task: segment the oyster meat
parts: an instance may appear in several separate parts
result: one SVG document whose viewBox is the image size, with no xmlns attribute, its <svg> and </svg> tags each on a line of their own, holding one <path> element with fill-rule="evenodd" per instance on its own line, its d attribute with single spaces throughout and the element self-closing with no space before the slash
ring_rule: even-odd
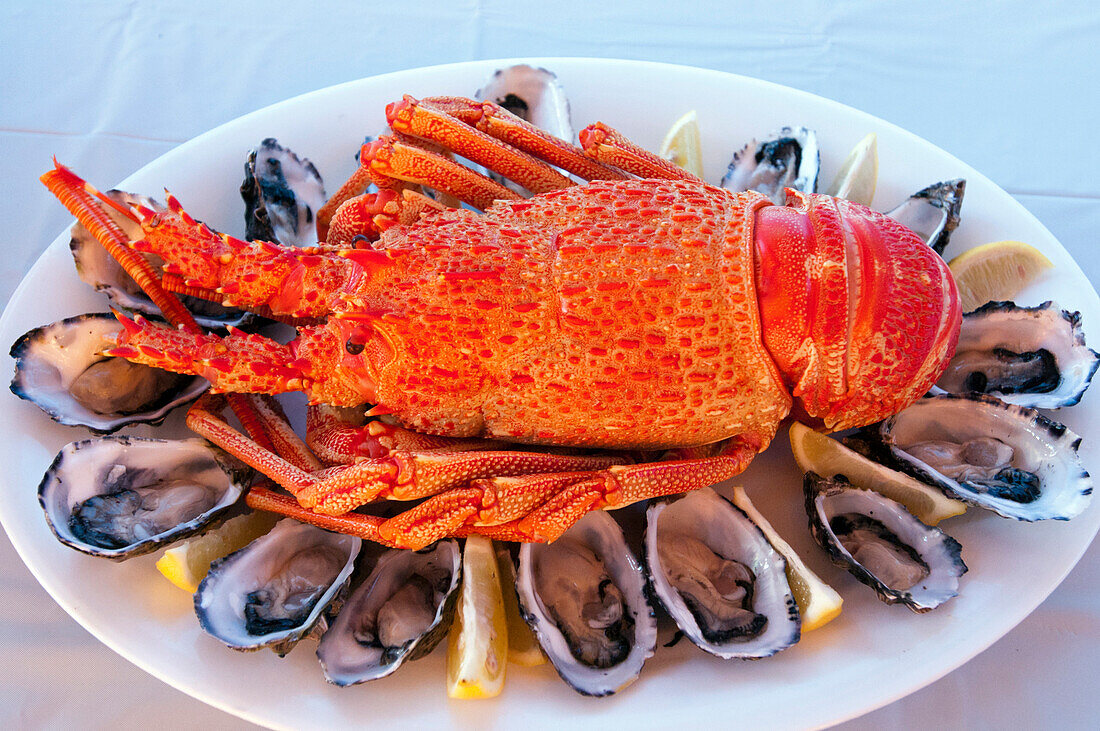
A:
<svg viewBox="0 0 1100 731">
<path fill-rule="evenodd" d="M 786 562 L 746 513 L 708 487 L 672 500 L 654 501 L 648 509 L 645 541 L 647 567 L 653 592 L 686 636 L 702 649 L 723 658 L 757 658 L 769 656 L 798 642 L 801 632 L 800 614 L 786 578 Z"/>
<path fill-rule="evenodd" d="M 15 373 L 10 388 L 19 397 L 33 402 L 61 424 L 85 426 L 97 433 L 109 433 L 131 423 L 160 423 L 174 408 L 194 400 L 210 386 L 205 379 L 178 374 L 100 354 L 116 344 L 115 339 L 123 325 L 113 316 L 102 312 L 69 318 L 29 331 L 13 344 L 10 353 L 16 362 Z"/>
<path fill-rule="evenodd" d="M 1019 520 L 1070 519 L 1086 509 L 1091 497 L 1092 483 L 1077 454 L 1080 438 L 1065 426 L 1051 420 L 1035 410 L 1008 404 L 989 396 L 943 394 L 922 398 L 906 409 L 863 432 L 877 447 L 882 457 L 922 481 L 939 487 L 955 498 Z"/>
<path fill-rule="evenodd" d="M 991 302 L 964 316 L 955 354 L 936 386 L 952 393 L 989 393 L 1008 403 L 1036 408 L 1055 408 L 1074 405 L 1080 401 L 1100 363 L 1100 355 L 1086 346 L 1079 313 L 1062 310 L 1049 301 L 1035 307 L 1020 307 L 1011 302 Z"/>
<path fill-rule="evenodd" d="M 816 133 L 804 127 L 784 127 L 762 141 L 753 140 L 735 154 L 721 183 L 721 187 L 737 192 L 751 190 L 765 194 L 777 204 L 782 205 L 785 200 L 784 189 L 788 187 L 807 193 L 815 193 L 820 169 L 820 157 Z"/>
<path fill-rule="evenodd" d="M 900 504 L 874 491 L 856 488 L 841 476 L 825 479 L 810 471 L 804 481 L 806 508 L 814 538 L 829 554 L 834 563 L 847 570 L 861 582 L 873 588 L 881 600 L 889 604 L 901 603 L 918 613 L 928 612 L 958 594 L 959 576 L 967 572 L 959 543 L 939 529 L 928 526 L 913 516 Z"/>
<path fill-rule="evenodd" d="M 112 307 L 131 312 L 137 312 L 154 319 L 162 317 L 160 311 L 130 276 L 82 224 L 76 222 L 71 229 L 70 248 L 79 278 L 107 297 Z M 186 295 L 177 295 L 201 326 L 208 328 L 240 327 L 251 320 L 252 316 L 238 309 L 225 307 L 218 303 Z M 105 195 L 125 207 L 138 205 L 157 211 L 167 210 L 160 202 L 146 196 L 110 189 Z M 143 236 L 140 225 L 113 208 L 105 207 L 106 212 L 132 241 Z M 154 269 L 159 271 L 164 264 L 160 258 L 151 254 L 144 254 Z"/>
<path fill-rule="evenodd" d="M 961 207 L 965 190 L 966 181 L 961 178 L 931 185 L 914 194 L 885 214 L 911 229 L 938 253 L 942 255 L 949 241 L 950 235 L 959 224 Z"/>
<path fill-rule="evenodd" d="M 212 563 L 194 598 L 195 611 L 203 630 L 233 649 L 245 651 L 268 647 L 283 655 L 324 619 L 322 615 L 350 579 L 361 544 L 361 538 L 331 532 L 284 518 L 270 532 L 237 551 Z"/>
<path fill-rule="evenodd" d="M 239 500 L 252 471 L 204 440 L 194 439 L 172 441 L 121 436 L 96 438 L 70 443 L 58 453 L 39 486 L 39 501 L 51 530 L 62 543 L 90 555 L 122 560 L 147 553 L 207 528 Z"/>
<path fill-rule="evenodd" d="M 522 614 L 560 676 L 580 694 L 605 697 L 635 681 L 646 659 L 653 654 L 656 641 L 656 621 L 645 596 L 645 579 L 642 569 L 624 541 L 622 532 L 613 518 L 604 511 L 596 510 L 589 513 L 551 544 L 522 544 L 519 556 L 517 591 Z"/>
<path fill-rule="evenodd" d="M 381 678 L 393 672 L 405 661 L 418 659 L 432 650 L 450 629 L 461 575 L 461 553 L 456 540 L 441 540 L 420 552 L 394 549 L 382 553 L 365 578 L 350 594 L 319 643 L 317 654 L 326 678 L 335 685 L 344 686 Z"/>
<path fill-rule="evenodd" d="M 256 149 L 250 152 L 245 165 L 245 177 L 240 187 L 240 193 L 245 203 L 246 239 L 277 242 L 285 245 L 303 247 L 316 245 L 315 214 L 326 200 L 322 179 L 315 167 L 308 159 L 300 158 L 291 150 L 282 146 L 273 138 L 265 138 Z"/>
</svg>

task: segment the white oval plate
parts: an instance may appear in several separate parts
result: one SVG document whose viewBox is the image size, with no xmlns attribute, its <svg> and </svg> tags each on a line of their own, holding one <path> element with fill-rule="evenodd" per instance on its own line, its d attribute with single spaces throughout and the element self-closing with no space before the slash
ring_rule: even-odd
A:
<svg viewBox="0 0 1100 731">
<path fill-rule="evenodd" d="M 800 489 L 800 479 L 783 433 L 740 479 L 762 511 L 810 564 L 846 597 L 843 615 L 777 657 L 749 663 L 720 661 L 683 642 L 671 648 L 659 647 L 634 686 L 601 701 L 580 697 L 557 679 L 551 667 L 509 668 L 506 689 L 497 700 L 456 703 L 445 698 L 443 649 L 381 681 L 341 690 L 326 684 L 308 642 L 281 660 L 271 653 L 238 654 L 200 632 L 189 596 L 162 579 L 149 556 L 118 565 L 66 549 L 51 536 L 37 503 L 35 487 L 60 446 L 87 433 L 56 425 L 30 404 L 9 395 L 0 398 L 0 460 L 5 487 L 0 519 L 24 561 L 60 605 L 108 646 L 152 674 L 203 701 L 257 723 L 293 728 L 372 724 L 403 727 L 439 725 L 547 728 L 566 717 L 574 727 L 728 726 L 731 718 L 744 725 L 819 726 L 851 718 L 915 691 L 973 657 L 1016 625 L 1050 593 L 1080 557 L 1100 525 L 1100 507 L 1070 522 L 1023 524 L 972 511 L 941 526 L 961 541 L 968 566 L 959 597 L 926 616 L 879 603 L 871 591 L 829 564 L 808 534 Z M 1018 299 L 1032 304 L 1056 296 L 1064 307 L 1080 310 L 1096 344 L 1100 302 L 1078 267 L 1046 229 L 1007 194 L 961 161 L 898 127 L 834 102 L 767 82 L 706 70 L 640 62 L 585 59 L 535 59 L 558 73 L 571 101 L 575 126 L 603 119 L 646 147 L 655 150 L 668 126 L 687 109 L 698 109 L 708 180 L 719 180 L 732 153 L 750 138 L 793 123 L 819 131 L 825 187 L 852 146 L 869 131 L 877 132 L 881 175 L 874 207 L 886 210 L 929 183 L 960 176 L 968 180 L 962 224 L 954 235 L 948 255 L 990 240 L 1013 238 L 1034 243 L 1057 265 Z M 242 234 L 243 205 L 237 193 L 246 152 L 268 135 L 315 161 L 331 193 L 355 167 L 353 157 L 364 136 L 384 129 L 384 105 L 402 95 L 472 95 L 503 62 L 487 61 L 405 71 L 324 89 L 251 113 L 178 147 L 119 184 L 124 189 L 155 194 L 167 186 L 195 216 L 228 233 Z M 52 244 L 22 282 L 0 322 L 0 342 L 9 343 L 32 327 L 85 311 L 103 311 L 106 304 L 77 281 L 64 233 Z M 1055 415 L 1087 438 L 1081 452 L 1087 468 L 1096 472 L 1095 432 L 1100 414 L 1094 392 L 1078 406 Z M 178 414 L 166 428 L 181 430 Z M 90 181 L 105 189 L 113 181 Z"/>
</svg>

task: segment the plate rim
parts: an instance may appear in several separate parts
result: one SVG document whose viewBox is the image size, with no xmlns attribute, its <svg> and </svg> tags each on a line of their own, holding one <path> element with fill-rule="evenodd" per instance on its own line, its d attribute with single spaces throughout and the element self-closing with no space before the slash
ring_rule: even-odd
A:
<svg viewBox="0 0 1100 731">
<path fill-rule="evenodd" d="M 151 174 L 149 170 L 172 165 L 177 157 L 204 143 L 208 138 L 223 134 L 280 108 L 306 103 L 310 98 L 330 94 L 338 95 L 362 83 L 381 83 L 406 77 L 416 77 L 454 71 L 474 71 L 489 68 L 499 68 L 516 63 L 529 63 L 552 67 L 556 64 L 599 65 L 603 64 L 659 68 L 674 74 L 687 72 L 718 77 L 732 77 L 742 84 L 757 85 L 774 93 L 804 97 L 862 119 L 875 126 L 887 126 L 892 132 L 934 149 L 952 161 L 969 180 L 979 180 L 1011 201 L 1030 222 L 1064 250 L 1060 243 L 1031 212 L 990 179 L 957 157 L 916 134 L 894 123 L 829 98 L 774 82 L 733 73 L 693 66 L 660 62 L 590 57 L 521 57 L 459 62 L 395 71 L 348 81 L 303 93 L 244 114 L 198 135 L 174 147 L 127 176 L 118 186 L 124 186 L 133 178 Z M 23 562 L 51 597 L 85 629 L 113 651 L 146 672 L 197 699 L 234 715 L 259 724 L 271 724 L 272 720 L 249 709 L 235 707 L 231 703 L 212 700 L 204 691 L 176 678 L 168 680 L 140 655 L 132 653 L 101 635 L 100 630 L 76 607 L 58 597 L 61 590 L 42 576 L 38 566 L 28 563 L 22 537 L 6 529 L 7 500 L 0 503 L 0 519 L 4 519 L 5 531 Z M 1010 631 L 1044 601 L 1078 563 L 1091 543 L 1092 538 L 1083 545 L 1046 592 L 1027 605 L 1004 631 L 996 633 L 982 646 L 959 654 L 957 662 L 944 664 L 938 673 L 918 685 L 875 700 L 874 705 L 864 705 L 848 714 L 827 719 L 825 723 L 835 723 L 862 715 L 892 702 L 934 682 L 979 654 Z M 0 319 L 0 331 L 8 329 L 12 304 L 24 298 L 34 273 L 40 268 L 48 266 L 49 253 L 65 243 L 69 232 L 67 227 L 35 261 L 13 293 Z M 1088 282 L 1076 261 L 1067 256 L 1074 268 L 1074 275 Z"/>
</svg>

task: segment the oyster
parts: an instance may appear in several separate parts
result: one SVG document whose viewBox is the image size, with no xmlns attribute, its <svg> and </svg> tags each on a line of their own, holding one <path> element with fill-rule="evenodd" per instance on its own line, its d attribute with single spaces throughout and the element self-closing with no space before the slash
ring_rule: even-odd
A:
<svg viewBox="0 0 1100 731">
<path fill-rule="evenodd" d="M 431 651 L 445 635 L 450 627 L 461 577 L 461 553 L 456 540 L 442 540 L 419 552 L 396 549 L 385 551 L 373 565 L 365 579 L 352 591 L 329 628 L 321 638 L 317 654 L 328 682 L 344 686 L 381 678 L 393 672 L 405 661 L 418 659 Z"/>
<path fill-rule="evenodd" d="M 209 385 L 205 379 L 177 374 L 100 354 L 115 343 L 115 337 L 122 329 L 121 323 L 111 314 L 95 313 L 68 318 L 27 332 L 13 344 L 10 354 L 16 361 L 15 374 L 10 387 L 13 393 L 36 404 L 60 424 L 85 426 L 97 433 L 109 433 L 131 423 L 159 423 L 176 407 L 196 399 Z"/>
<path fill-rule="evenodd" d="M 648 507 L 645 539 L 647 568 L 653 592 L 686 636 L 702 649 L 723 658 L 757 658 L 770 656 L 798 642 L 801 631 L 800 615 L 786 578 L 786 562 L 759 529 L 743 511 L 708 487 L 669 501 L 655 501 Z"/>
<path fill-rule="evenodd" d="M 70 443 L 59 452 L 39 485 L 39 501 L 51 530 L 62 543 L 90 555 L 121 560 L 147 553 L 206 528 L 239 500 L 252 471 L 204 440 L 194 439 L 172 441 L 121 436 L 96 438 Z"/>
<path fill-rule="evenodd" d="M 820 169 L 820 155 L 815 131 L 802 127 L 783 127 L 761 142 L 753 140 L 735 154 L 721 183 L 721 187 L 737 192 L 748 190 L 755 190 L 768 196 L 777 204 L 783 204 L 785 200 L 784 188 L 790 187 L 806 193 L 815 193 Z"/>
<path fill-rule="evenodd" d="M 161 312 L 118 263 L 81 223 L 75 223 L 71 230 L 70 248 L 79 278 L 107 297 L 112 307 L 139 313 L 151 318 L 160 318 Z M 239 327 L 251 320 L 252 316 L 237 309 L 225 307 L 217 303 L 185 295 L 177 295 L 202 327 L 210 328 Z M 161 203 L 149 197 L 117 190 L 109 190 L 105 195 L 125 207 L 139 205 L 158 211 L 167 210 Z M 106 206 L 106 211 L 132 241 L 143 236 L 140 225 L 112 208 Z M 164 264 L 156 255 L 144 254 L 156 270 Z"/>
<path fill-rule="evenodd" d="M 322 614 L 350 579 L 361 544 L 361 538 L 327 531 L 289 519 L 282 519 L 270 532 L 237 551 L 212 563 L 194 598 L 195 612 L 204 630 L 231 648 L 244 651 L 269 647 L 283 655 L 323 620 Z"/>
<path fill-rule="evenodd" d="M 943 390 L 954 393 L 975 392 L 992 394 L 1009 403 L 1037 408 L 1055 408 L 1074 405 L 1080 401 L 1100 363 L 1100 355 L 1086 346 L 1079 313 L 1062 310 L 1049 301 L 1035 307 L 1020 307 L 1011 302 L 991 302 L 964 316 L 955 355 L 937 383 Z"/>
<path fill-rule="evenodd" d="M 961 220 L 959 215 L 965 190 L 965 179 L 956 179 L 931 185 L 919 191 L 885 214 L 903 224 L 915 232 L 941 256 L 948 243 L 951 234 Z"/>
<path fill-rule="evenodd" d="M 864 432 L 884 458 L 920 480 L 939 487 L 953 497 L 1018 520 L 1069 519 L 1081 513 L 1090 501 L 1092 483 L 1077 454 L 1080 438 L 1064 425 L 1054 422 L 1033 409 L 1006 404 L 990 396 L 941 394 L 924 398 Z"/>
<path fill-rule="evenodd" d="M 268 241 L 299 247 L 316 245 L 315 213 L 326 201 L 322 179 L 312 162 L 279 145 L 275 138 L 265 138 L 257 149 L 251 151 L 245 164 L 245 177 L 240 187 L 240 193 L 245 203 L 246 239 Z"/>
<path fill-rule="evenodd" d="M 597 510 L 589 513 L 551 544 L 522 544 L 519 556 L 517 591 L 522 614 L 533 630 L 541 646 L 563 680 L 583 695 L 607 696 L 635 681 L 646 659 L 653 654 L 656 641 L 656 621 L 645 596 L 645 580 L 642 569 L 624 542 L 622 531 L 613 518 L 604 511 Z"/>
<path fill-rule="evenodd" d="M 841 476 L 825 479 L 810 471 L 804 481 L 806 508 L 814 538 L 829 554 L 834 563 L 847 570 L 861 582 L 872 587 L 883 601 L 889 604 L 901 603 L 918 613 L 928 612 L 958 594 L 959 576 L 967 572 L 959 543 L 939 529 L 928 526 L 913 516 L 901 505 L 873 491 L 855 488 Z"/>
</svg>

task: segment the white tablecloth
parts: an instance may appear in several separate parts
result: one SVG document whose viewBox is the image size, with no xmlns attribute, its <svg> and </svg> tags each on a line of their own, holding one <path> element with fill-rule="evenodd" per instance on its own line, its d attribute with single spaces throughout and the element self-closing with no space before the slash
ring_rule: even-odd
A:
<svg viewBox="0 0 1100 731">
<path fill-rule="evenodd" d="M 251 110 L 315 88 L 379 73 L 446 62 L 527 55 L 617 57 L 679 63 L 746 74 L 824 95 L 899 124 L 973 164 L 1016 197 L 1060 239 L 1094 283 L 1100 282 L 1100 156 L 1095 138 L 1100 105 L 1100 9 L 1086 2 L 890 3 L 858 2 L 708 3 L 595 3 L 566 0 L 528 5 L 497 0 L 455 0 L 418 3 L 199 2 L 8 2 L 0 11 L 0 186 L 0 212 L 8 255 L 0 264 L 0 301 L 6 301 L 41 250 L 70 219 L 35 180 L 54 155 L 95 181 L 115 182 L 186 139 Z M 1061 587 L 1021 625 L 970 663 L 905 699 L 846 724 L 846 728 L 933 726 L 1094 728 L 1100 704 L 1095 690 L 1100 661 L 1100 549 L 1095 544 Z M 44 593 L 3 538 L 0 551 L 0 722 L 3 727 L 235 728 L 247 725 L 182 694 L 125 662 L 80 628 Z"/>
</svg>

